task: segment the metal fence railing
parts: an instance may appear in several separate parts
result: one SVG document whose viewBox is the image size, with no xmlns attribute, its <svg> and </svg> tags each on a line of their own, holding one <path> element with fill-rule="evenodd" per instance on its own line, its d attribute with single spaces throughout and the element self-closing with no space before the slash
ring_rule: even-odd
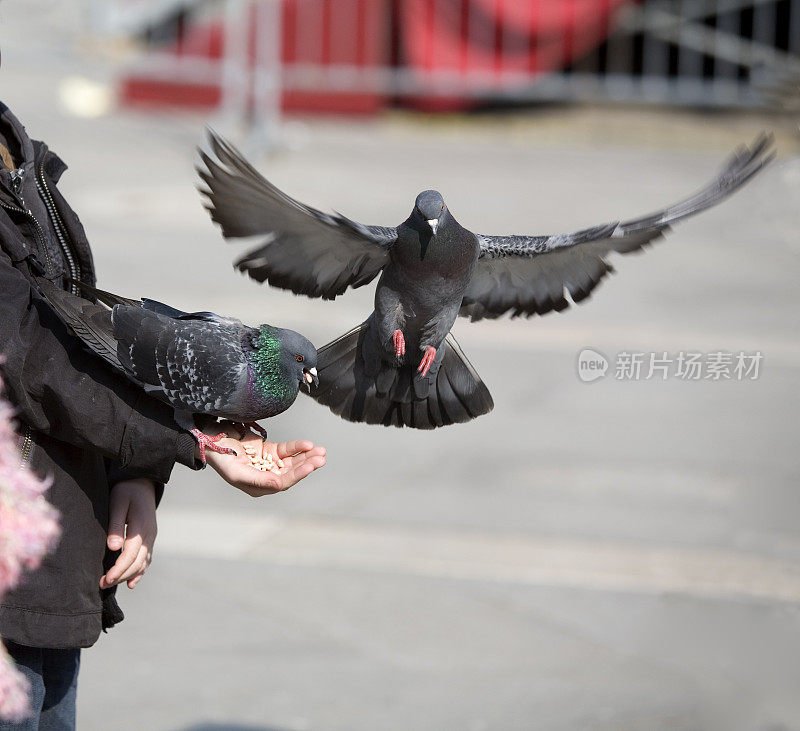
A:
<svg viewBox="0 0 800 731">
<path fill-rule="evenodd" d="M 770 100 L 760 91 L 769 80 L 800 72 L 800 0 L 169 0 L 103 0 L 98 25 L 104 32 L 122 32 L 140 37 L 142 52 L 127 73 L 141 80 L 216 89 L 209 97 L 226 114 L 273 126 L 288 100 L 321 98 L 318 109 L 340 97 L 359 95 L 375 104 L 456 105 L 544 100 L 622 102 L 723 107 L 760 107 Z"/>
</svg>

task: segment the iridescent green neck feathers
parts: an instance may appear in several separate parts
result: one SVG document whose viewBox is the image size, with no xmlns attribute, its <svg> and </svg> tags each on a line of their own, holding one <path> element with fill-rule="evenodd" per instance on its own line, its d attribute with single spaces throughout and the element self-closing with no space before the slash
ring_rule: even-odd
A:
<svg viewBox="0 0 800 731">
<path fill-rule="evenodd" d="M 280 401 L 296 396 L 298 385 L 287 371 L 284 362 L 285 358 L 281 341 L 276 330 L 267 325 L 261 325 L 255 348 L 250 354 L 249 359 L 251 363 L 255 377 L 255 388 L 260 395 Z"/>
</svg>

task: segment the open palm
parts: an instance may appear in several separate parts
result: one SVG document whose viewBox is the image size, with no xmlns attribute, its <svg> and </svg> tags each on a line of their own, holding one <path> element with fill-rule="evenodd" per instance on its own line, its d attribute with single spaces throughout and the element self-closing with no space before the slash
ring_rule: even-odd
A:
<svg viewBox="0 0 800 731">
<path fill-rule="evenodd" d="M 264 441 L 257 435 L 250 431 L 241 438 L 233 429 L 225 429 L 229 436 L 218 441 L 219 445 L 236 451 L 235 455 L 207 452 L 207 463 L 221 475 L 228 483 L 253 497 L 259 497 L 284 491 L 326 464 L 326 449 L 307 440 L 297 440 L 281 443 Z M 279 469 L 277 473 L 255 469 L 245 448 L 256 450 L 256 455 L 266 458 L 270 453 Z"/>
</svg>

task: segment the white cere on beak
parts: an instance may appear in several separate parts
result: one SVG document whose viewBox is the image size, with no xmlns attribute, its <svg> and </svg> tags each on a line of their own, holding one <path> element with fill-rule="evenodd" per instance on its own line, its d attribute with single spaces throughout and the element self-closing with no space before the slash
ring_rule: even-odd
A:
<svg viewBox="0 0 800 731">
<path fill-rule="evenodd" d="M 312 367 L 309 371 L 313 376 L 317 376 L 318 374 L 316 367 Z"/>
<path fill-rule="evenodd" d="M 439 221 L 439 219 L 429 219 L 431 220 L 427 220 L 427 222 L 431 228 L 434 235 L 436 235 L 438 227 Z"/>
</svg>

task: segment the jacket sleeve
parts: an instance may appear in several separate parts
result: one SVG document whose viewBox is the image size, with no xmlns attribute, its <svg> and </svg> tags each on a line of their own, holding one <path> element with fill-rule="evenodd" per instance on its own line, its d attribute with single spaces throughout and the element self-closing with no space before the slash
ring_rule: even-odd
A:
<svg viewBox="0 0 800 731">
<path fill-rule="evenodd" d="M 107 478 L 109 487 L 113 488 L 116 484 L 125 481 L 143 476 L 132 471 L 125 469 L 116 461 L 107 461 Z M 163 482 L 159 482 L 151 480 L 155 490 L 155 499 L 156 507 L 158 507 L 163 496 L 165 486 Z"/>
<path fill-rule="evenodd" d="M 0 250 L 0 351 L 7 392 L 20 420 L 33 429 L 80 448 L 97 452 L 110 459 L 128 474 L 149 478 L 157 482 L 166 482 L 176 461 L 196 469 L 193 437 L 177 426 L 169 406 L 149 396 L 87 351 L 37 294 L 22 272 L 13 266 L 8 256 Z"/>
</svg>

